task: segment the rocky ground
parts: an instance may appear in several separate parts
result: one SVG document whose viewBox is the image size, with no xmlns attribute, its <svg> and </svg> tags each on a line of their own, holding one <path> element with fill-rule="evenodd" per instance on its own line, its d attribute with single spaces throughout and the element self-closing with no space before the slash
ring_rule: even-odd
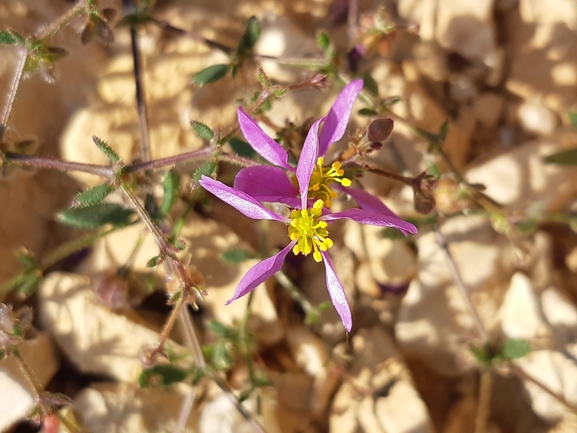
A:
<svg viewBox="0 0 577 433">
<path fill-rule="evenodd" d="M 73 265 L 60 263 L 46 272 L 37 292 L 28 298 L 12 294 L 0 300 L 17 308 L 32 306 L 34 325 L 20 349 L 42 390 L 66 394 L 72 401 L 59 409 L 61 419 L 76 419 L 81 427 L 94 432 L 155 432 L 159 431 L 238 432 L 258 431 L 257 422 L 268 432 L 515 433 L 573 432 L 577 427 L 577 242 L 575 219 L 577 176 L 576 167 L 547 163 L 544 157 L 577 146 L 577 134 L 570 117 L 577 104 L 577 3 L 571 0 L 358 0 L 358 26 L 347 26 L 347 1 L 158 0 L 153 17 L 234 48 L 253 14 L 263 29 L 254 52 L 260 55 L 241 68 L 237 75 L 203 87 L 192 84 L 191 76 L 208 66 L 229 61 L 225 54 L 192 37 L 170 35 L 151 24 L 140 29 L 152 156 L 161 158 L 201 148 L 204 142 L 190 129 L 191 118 L 225 132 L 235 125 L 237 105 L 259 89 L 257 65 L 276 83 L 296 83 L 310 76 L 315 69 L 282 65 L 261 55 L 309 60 L 323 57 L 316 35 L 325 29 L 338 51 L 341 73 L 353 75 L 345 55 L 356 42 L 373 48 L 358 62 L 356 76 L 373 78 L 380 99 L 401 97 L 389 110 L 396 127 L 382 149 L 370 155 L 372 165 L 410 177 L 436 166 L 441 172 L 432 187 L 437 207 L 428 217 L 414 211 L 412 190 L 372 172 L 363 177 L 364 186 L 402 216 L 418 222 L 420 234 L 403 239 L 383 236 L 382 228 L 340 223 L 331 253 L 354 312 L 354 328 L 348 336 L 331 304 L 315 323 L 304 323 L 303 304 L 290 297 L 290 282 L 271 279 L 256 290 L 250 304 L 247 296 L 225 307 L 241 277 L 258 259 L 227 262 L 221 258 L 229 251 L 268 251 L 286 243 L 285 228 L 259 226 L 218 201 L 192 209 L 179 236 L 188 243 L 181 255 L 191 269 L 203 272 L 207 296 L 193 316 L 201 343 L 215 346 L 220 336 L 208 325 L 212 320 L 236 330 L 244 323 L 251 336 L 248 359 L 236 355 L 221 375 L 230 393 L 209 379 L 193 386 L 190 380 L 167 387 L 140 387 L 143 350 L 157 343 L 170 309 L 165 303 L 166 273 L 146 267 L 158 250 L 156 241 L 140 223 L 97 240 Z M 109 160 L 93 145 L 92 135 L 105 138 L 125 162 L 138 156 L 140 138 L 134 92 L 133 65 L 128 27 L 114 27 L 115 42 L 82 44 L 79 35 L 87 21 L 81 15 L 52 39 L 70 53 L 54 67 L 54 84 L 38 73 L 21 82 L 9 125 L 10 139 L 34 139 L 34 154 L 105 165 Z M 21 272 L 15 252 L 25 249 L 40 258 L 83 233 L 57 223 L 54 214 L 70 204 L 75 193 L 100 182 L 94 175 L 11 168 L 0 181 L 0 283 Z M 33 424 L 23 420 L 32 412 L 38 392 L 32 389 L 15 358 L 0 362 L 0 415 L 0 431 L 29 431 Z M 327 89 L 291 91 L 273 104 L 265 122 L 272 134 L 291 124 L 299 127 L 327 112 L 341 87 L 331 78 Z M 9 28 L 28 36 L 62 16 L 74 3 L 66 0 L 5 0 L 0 6 L 0 32 Z M 312 306 L 329 300 L 322 273 L 310 260 L 286 264 L 285 271 Z M 158 290 L 117 293 L 111 282 L 126 265 Z M 0 49 L 0 95 L 7 100 L 19 53 L 12 45 Z M 448 166 L 416 129 L 437 134 L 445 121 L 449 121 L 443 149 L 453 166 Z M 251 417 L 243 417 L 232 402 L 255 381 L 254 370 L 267 379 L 242 403 Z M 381 13 L 397 30 L 373 40 L 368 31 Z M 174 329 L 170 346 L 183 358 L 189 355 L 186 331 Z M 518 359 L 506 357 L 506 342 L 529 342 L 530 353 Z M 367 125 L 372 118 L 356 114 L 366 105 L 358 100 L 348 132 Z M 194 163 L 179 167 L 187 192 Z M 231 180 L 236 168 L 223 163 L 221 178 Z M 483 185 L 482 193 L 465 193 L 464 185 Z M 122 8 L 116 1 L 101 1 L 100 7 Z M 175 213 L 185 210 L 185 201 L 175 204 Z M 148 190 L 158 193 L 163 187 L 152 183 Z M 56 431 L 45 421 L 43 431 Z"/>
</svg>

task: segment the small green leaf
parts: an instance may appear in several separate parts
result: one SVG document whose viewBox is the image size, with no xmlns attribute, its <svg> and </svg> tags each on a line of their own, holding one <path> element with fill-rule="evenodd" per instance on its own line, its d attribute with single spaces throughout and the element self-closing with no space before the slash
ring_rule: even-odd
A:
<svg viewBox="0 0 577 433">
<path fill-rule="evenodd" d="M 154 386 L 167 386 L 176 383 L 181 382 L 186 379 L 187 373 L 185 370 L 169 364 L 159 364 L 143 370 L 138 379 L 139 385 L 143 388 Z"/>
<path fill-rule="evenodd" d="M 206 125 L 200 122 L 193 120 L 190 123 L 192 127 L 195 132 L 201 139 L 209 141 L 213 139 L 214 137 L 214 133 L 211 128 L 210 128 Z"/>
<path fill-rule="evenodd" d="M 73 207 L 80 208 L 92 206 L 102 202 L 102 200 L 115 190 L 113 186 L 109 184 L 102 184 L 78 193 L 73 202 Z"/>
<path fill-rule="evenodd" d="M 501 354 L 504 359 L 511 360 L 520 358 L 526 356 L 530 351 L 530 346 L 529 342 L 525 339 L 519 338 L 510 338 L 504 342 L 502 347 Z"/>
<path fill-rule="evenodd" d="M 317 37 L 317 42 L 318 44 L 322 49 L 325 52 L 329 50 L 331 44 L 330 39 L 328 35 L 325 31 L 320 31 Z"/>
<path fill-rule="evenodd" d="M 232 138 L 228 141 L 233 151 L 240 156 L 248 158 L 252 158 L 256 155 L 255 151 L 249 143 L 240 139 L 236 138 Z"/>
<path fill-rule="evenodd" d="M 40 284 L 41 280 L 41 275 L 38 273 L 33 273 L 31 274 L 26 274 L 19 287 L 18 290 L 19 293 L 26 296 L 29 296 L 35 292 L 38 288 Z"/>
<path fill-rule="evenodd" d="M 113 203 L 100 203 L 93 206 L 81 208 L 66 209 L 57 214 L 57 220 L 63 224 L 78 228 L 89 229 L 98 228 L 106 224 L 111 224 L 115 226 L 123 226 L 127 225 L 131 222 L 133 213 L 130 209 L 125 208 L 119 204 Z"/>
<path fill-rule="evenodd" d="M 213 83 L 223 78 L 227 73 L 229 69 L 229 65 L 225 64 L 218 64 L 209 67 L 193 75 L 193 81 L 196 85 L 203 86 L 210 83 Z"/>
<path fill-rule="evenodd" d="M 244 33 L 239 42 L 237 51 L 240 56 L 253 49 L 257 42 L 259 38 L 261 33 L 261 29 L 260 24 L 255 16 L 249 17 L 249 19 Z"/>
<path fill-rule="evenodd" d="M 545 158 L 545 162 L 555 164 L 566 166 L 570 166 L 577 165 L 577 148 L 573 148 L 550 155 Z"/>
<path fill-rule="evenodd" d="M 386 228 L 381 231 L 381 234 L 384 239 L 399 240 L 405 239 L 405 237 L 401 231 L 397 229 L 393 228 Z"/>
<path fill-rule="evenodd" d="M 14 34 L 8 31 L 1 31 L 0 34 L 0 45 L 14 45 L 18 43 L 18 39 L 16 38 Z"/>
<path fill-rule="evenodd" d="M 23 252 L 25 253 L 21 253 L 17 254 L 17 258 L 23 266 L 25 270 L 29 270 L 35 268 L 37 268 L 37 262 L 34 256 L 27 252 Z"/>
<path fill-rule="evenodd" d="M 494 358 L 494 356 L 491 352 L 487 346 L 478 347 L 471 344 L 469 347 L 473 355 L 479 364 L 486 367 L 490 366 Z"/>
<path fill-rule="evenodd" d="M 221 257 L 223 261 L 230 263 L 239 263 L 245 261 L 250 257 L 250 253 L 244 249 L 233 249 L 235 250 L 230 250 L 223 253 Z"/>
<path fill-rule="evenodd" d="M 211 320 L 206 327 L 217 337 L 223 338 L 229 340 L 234 340 L 236 337 L 236 332 L 232 329 L 222 323 L 215 320 Z"/>
<path fill-rule="evenodd" d="M 379 92 L 379 88 L 377 83 L 369 73 L 365 74 L 364 74 L 363 78 L 364 88 L 365 89 L 373 95 L 378 97 Z"/>
<path fill-rule="evenodd" d="M 160 207 L 160 213 L 163 215 L 168 215 L 173 206 L 180 189 L 180 175 L 176 170 L 171 170 L 166 173 L 163 182 L 163 199 L 162 203 Z"/>
<path fill-rule="evenodd" d="M 109 146 L 107 142 L 103 140 L 96 136 L 93 136 L 93 140 L 97 147 L 114 163 L 120 162 L 120 158 L 116 152 Z"/>
<path fill-rule="evenodd" d="M 571 124 L 573 128 L 577 128 L 577 111 L 569 111 L 568 114 L 569 119 Z"/>
<path fill-rule="evenodd" d="M 150 268 L 154 268 L 158 266 L 162 261 L 162 260 L 161 256 L 156 256 L 152 258 L 147 262 L 146 267 Z"/>
<path fill-rule="evenodd" d="M 362 116 L 368 116 L 366 117 L 378 115 L 378 112 L 374 110 L 366 108 L 364 108 L 360 110 L 359 109 L 358 114 Z"/>
<path fill-rule="evenodd" d="M 203 164 L 194 172 L 192 177 L 193 181 L 193 182 L 198 183 L 198 182 L 201 178 L 202 174 L 203 175 L 210 177 L 215 171 L 217 167 L 217 163 L 210 161 Z"/>
<path fill-rule="evenodd" d="M 441 126 L 439 130 L 439 134 L 438 135 L 439 139 L 441 142 L 445 140 L 447 135 L 449 123 L 449 120 L 446 120 Z"/>
<path fill-rule="evenodd" d="M 440 171 L 438 165 L 434 163 L 427 163 L 427 170 L 429 175 L 436 177 L 440 177 Z"/>
<path fill-rule="evenodd" d="M 217 340 L 213 345 L 212 356 L 211 357 L 212 364 L 217 370 L 226 371 L 233 367 L 233 363 L 230 351 L 230 342 L 223 340 Z"/>
</svg>

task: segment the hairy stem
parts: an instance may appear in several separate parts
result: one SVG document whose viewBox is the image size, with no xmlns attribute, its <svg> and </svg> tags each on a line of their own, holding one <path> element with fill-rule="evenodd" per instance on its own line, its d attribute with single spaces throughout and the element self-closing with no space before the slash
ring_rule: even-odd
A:
<svg viewBox="0 0 577 433">
<path fill-rule="evenodd" d="M 0 144 L 4 139 L 4 137 L 7 130 L 8 124 L 21 80 L 22 80 L 25 65 L 27 60 L 28 54 L 25 48 L 19 48 L 20 52 L 20 58 L 18 62 L 8 90 L 7 97 L 2 114 L 0 118 Z"/>
</svg>

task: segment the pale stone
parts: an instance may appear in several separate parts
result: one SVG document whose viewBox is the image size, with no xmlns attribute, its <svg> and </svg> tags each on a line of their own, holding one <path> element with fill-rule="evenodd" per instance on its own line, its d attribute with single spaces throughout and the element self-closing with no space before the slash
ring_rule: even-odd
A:
<svg viewBox="0 0 577 433">
<path fill-rule="evenodd" d="M 409 431 L 417 433 L 433 432 L 433 428 L 426 406 L 415 389 L 409 372 L 399 355 L 390 336 L 381 327 L 360 330 L 352 340 L 354 359 L 347 378 L 335 396 L 329 422 L 330 432 L 349 433 L 360 431 L 369 431 L 379 433 L 400 433 Z"/>
<path fill-rule="evenodd" d="M 495 126 L 501 116 L 504 105 L 504 97 L 496 93 L 487 92 L 479 95 L 474 102 L 474 113 L 478 122 L 485 127 L 490 128 Z"/>
<path fill-rule="evenodd" d="M 448 266 L 446 254 L 437 242 L 434 232 L 419 235 L 416 242 L 419 253 L 419 276 L 411 282 L 407 294 L 402 300 L 395 329 L 395 334 L 403 351 L 422 359 L 433 369 L 449 375 L 475 367 L 464 363 L 459 360 L 460 354 L 467 352 L 467 347 L 462 343 L 474 335 L 473 321 L 462 295 L 455 284 L 453 276 Z M 485 326 L 489 328 L 495 324 L 497 312 L 514 269 L 515 257 L 514 248 L 506 238 L 497 234 L 485 218 L 469 216 L 452 218 L 444 223 L 441 229 L 470 296 Z"/>
<path fill-rule="evenodd" d="M 258 262 L 255 258 L 239 263 L 227 263 L 223 261 L 222 254 L 228 251 L 238 249 L 251 250 L 250 246 L 244 242 L 229 228 L 224 224 L 192 214 L 188 222 L 182 229 L 181 237 L 187 244 L 181 255 L 183 262 L 193 269 L 202 273 L 205 280 L 204 287 L 209 295 L 204 298 L 203 304 L 211 313 L 214 319 L 230 326 L 244 319 L 249 297 L 245 296 L 228 305 L 224 305 L 232 296 L 240 280 L 248 270 Z M 122 266 L 131 258 L 131 267 L 134 271 L 151 272 L 147 265 L 148 261 L 158 254 L 158 247 L 153 237 L 141 223 L 121 230 L 97 241 L 94 246 L 92 254 L 82 265 L 81 272 L 94 276 Z M 266 290 L 266 285 L 262 284 L 255 289 L 251 307 L 252 314 L 248 325 L 250 329 L 262 343 L 273 344 L 283 338 L 284 332 L 278 320 L 276 310 Z M 160 277 L 166 277 L 166 268 L 162 264 L 156 271 Z M 136 255 L 132 255 L 139 238 L 142 243 Z"/>
<path fill-rule="evenodd" d="M 190 386 L 180 384 L 169 389 L 141 388 L 137 384 L 119 383 L 94 383 L 79 393 L 74 400 L 73 408 L 81 414 L 84 427 L 93 432 L 106 432 L 113 431 L 118 433 L 145 432 L 163 432 L 174 431 L 181 404 L 186 395 L 191 390 Z M 199 411 L 194 409 L 185 426 L 186 430 L 193 429 L 198 425 Z"/>
<path fill-rule="evenodd" d="M 577 54 L 577 38 L 575 34 L 575 19 L 577 12 L 573 4 L 563 0 L 553 0 L 545 2 L 528 0 L 519 0 L 519 8 L 521 20 L 513 23 L 511 46 L 513 56 L 510 75 L 506 83 L 507 89 L 524 99 L 539 98 L 546 107 L 554 111 L 561 117 L 577 102 L 577 66 L 574 61 Z"/>
<path fill-rule="evenodd" d="M 513 208 L 521 208 L 538 204 L 539 208 L 546 212 L 558 211 L 564 208 L 577 189 L 576 175 L 574 171 L 552 164 L 546 164 L 542 158 L 563 149 L 557 143 L 562 140 L 562 136 L 547 138 L 528 142 L 512 150 L 494 158 L 467 171 L 465 177 L 469 182 L 482 184 L 486 187 L 484 191 L 488 196 L 505 206 Z"/>
<path fill-rule="evenodd" d="M 39 290 L 39 318 L 43 326 L 49 329 L 56 342 L 72 362 L 76 364 L 81 371 L 87 373 L 102 374 L 122 381 L 135 382 L 143 368 L 141 361 L 143 350 L 153 348 L 159 341 L 159 334 L 149 328 L 130 319 L 126 316 L 112 312 L 97 300 L 89 278 L 77 275 L 55 272 L 44 279 Z M 171 346 L 179 353 L 182 349 L 171 341 Z"/>
<path fill-rule="evenodd" d="M 305 372 L 313 377 L 323 372 L 328 359 L 328 354 L 325 345 L 322 340 L 309 330 L 302 326 L 293 326 L 287 332 L 287 341 L 297 365 Z"/>
<path fill-rule="evenodd" d="M 558 120 L 554 113 L 543 105 L 533 102 L 523 102 L 518 110 L 518 116 L 521 127 L 527 132 L 533 134 L 548 135 L 553 133 L 557 125 Z"/>
<path fill-rule="evenodd" d="M 0 419 L 0 431 L 7 431 L 14 423 L 25 418 L 36 404 L 35 393 L 31 388 L 28 380 L 23 374 L 18 361 L 11 357 L 9 357 L 0 363 L 0 405 L 0 411 L 3 415 Z M 50 336 L 42 332 L 33 339 L 24 341 L 19 348 L 22 356 L 34 374 L 34 378 L 41 386 L 45 386 L 52 378 L 58 368 L 58 362 L 55 355 Z"/>
<path fill-rule="evenodd" d="M 518 338 L 531 339 L 543 337 L 546 332 L 544 319 L 540 309 L 540 303 L 536 293 L 530 280 L 524 273 L 517 272 L 512 277 L 510 286 L 505 295 L 499 314 L 501 318 L 501 324 L 504 335 L 509 338 Z"/>
</svg>

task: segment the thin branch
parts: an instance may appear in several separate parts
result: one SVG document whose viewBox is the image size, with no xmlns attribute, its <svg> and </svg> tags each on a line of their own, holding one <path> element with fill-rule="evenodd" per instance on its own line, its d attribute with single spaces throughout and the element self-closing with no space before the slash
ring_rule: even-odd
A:
<svg viewBox="0 0 577 433">
<path fill-rule="evenodd" d="M 358 17 L 358 9 L 359 7 L 358 0 L 349 0 L 348 5 L 347 25 L 347 29 L 348 43 L 351 47 L 357 35 Z"/>
<path fill-rule="evenodd" d="M 493 386 L 493 382 L 492 371 L 488 370 L 483 370 L 481 373 L 479 389 L 479 393 L 475 418 L 475 426 L 474 433 L 486 433 L 490 413 L 491 397 Z"/>
<path fill-rule="evenodd" d="M 5 152 L 3 155 L 6 161 L 41 168 L 54 169 L 67 172 L 74 171 L 82 172 L 110 179 L 114 176 L 114 169 L 109 166 L 100 165 L 66 161 L 60 159 L 44 157 L 33 156 L 11 152 Z"/>
<path fill-rule="evenodd" d="M 143 76 L 143 69 L 139 43 L 138 30 L 135 24 L 130 24 L 131 46 L 131 51 L 133 59 L 133 70 L 135 82 L 136 99 L 139 123 L 140 141 L 140 151 L 141 159 L 146 162 L 151 160 L 151 147 L 150 143 L 148 111 L 147 107 Z M 136 8 L 133 0 L 124 0 L 125 12 L 129 13 L 133 13 Z"/>
<path fill-rule="evenodd" d="M 36 39 L 41 40 L 54 36 L 61 28 L 65 26 L 69 23 L 76 17 L 85 11 L 86 6 L 84 1 L 80 1 L 70 8 L 65 14 L 61 16 L 54 22 L 45 27 L 42 31 L 35 36 Z"/>
<path fill-rule="evenodd" d="M 9 121 L 18 90 L 23 74 L 28 55 L 26 48 L 20 48 L 21 55 L 8 90 L 7 99 L 4 105 L 4 109 L 0 118 L 0 142 L 2 142 L 6 133 Z"/>
<path fill-rule="evenodd" d="M 438 243 L 445 255 L 450 270 L 467 308 L 473 320 L 476 330 L 483 342 L 488 342 L 488 334 L 486 329 L 483 324 L 478 312 L 473 303 L 469 292 L 463 280 L 457 265 L 450 251 L 447 240 L 441 232 L 439 228 L 435 228 L 435 232 Z"/>
<path fill-rule="evenodd" d="M 150 170 L 174 165 L 180 163 L 194 161 L 194 160 L 212 157 L 214 150 L 209 147 L 201 149 L 167 157 L 149 161 L 136 163 L 126 166 L 123 171 L 126 173 L 134 173 L 134 172 Z M 222 156 L 227 154 L 222 154 Z"/>
</svg>

